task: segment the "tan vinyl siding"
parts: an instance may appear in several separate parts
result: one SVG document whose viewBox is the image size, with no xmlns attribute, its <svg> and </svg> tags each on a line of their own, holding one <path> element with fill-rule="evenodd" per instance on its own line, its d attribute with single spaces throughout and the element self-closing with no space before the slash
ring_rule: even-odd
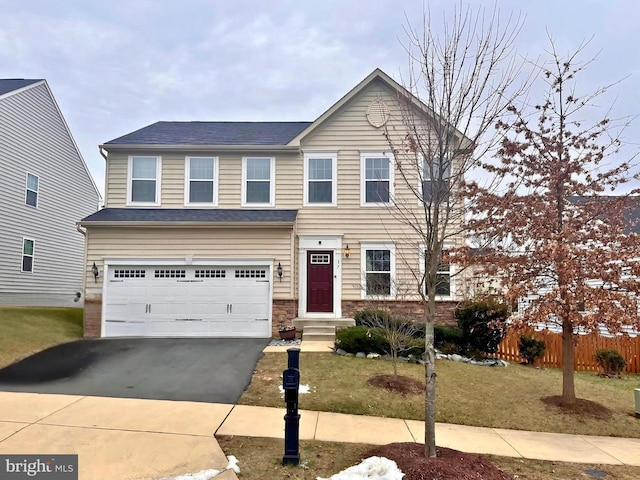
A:
<svg viewBox="0 0 640 480">
<path fill-rule="evenodd" d="M 275 299 L 289 299 L 293 297 L 291 253 L 291 233 L 290 229 L 251 228 L 229 229 L 187 228 L 116 228 L 92 227 L 88 230 L 89 247 L 86 268 L 87 294 L 88 299 L 100 298 L 102 291 L 102 275 L 104 271 L 104 259 L 125 258 L 141 259 L 141 265 L 144 259 L 184 260 L 188 256 L 193 257 L 194 262 L 198 260 L 230 260 L 273 259 L 273 290 Z M 95 283 L 91 270 L 94 261 L 98 267 L 101 275 Z M 279 261 L 284 269 L 283 279 L 279 280 L 275 272 Z"/>
<path fill-rule="evenodd" d="M 125 207 L 127 195 L 127 180 L 128 158 L 127 154 L 116 154 L 110 153 L 106 162 L 105 201 L 105 207 L 110 208 Z"/>
<path fill-rule="evenodd" d="M 43 83 L 0 99 L 0 177 L 2 185 L 0 191 L 0 304 L 68 306 L 82 306 L 74 301 L 76 292 L 82 292 L 83 282 L 84 237 L 76 230 L 76 222 L 98 210 L 99 196 L 47 86 Z M 37 208 L 25 204 L 26 172 L 37 175 L 39 182 Z M 35 240 L 35 252 L 32 272 L 21 272 L 23 238 Z"/>
<path fill-rule="evenodd" d="M 246 156 L 275 157 L 276 179 L 276 208 L 288 209 L 302 206 L 302 182 L 303 174 L 301 157 L 297 152 L 286 153 L 253 152 L 246 154 L 235 152 L 198 151 L 200 152 L 189 152 L 189 156 L 218 157 L 218 208 L 240 208 L 242 187 L 242 158 Z M 149 150 L 134 153 L 138 155 L 160 156 L 162 160 L 161 190 L 160 195 L 162 208 L 185 208 L 185 161 L 187 154 L 183 152 L 160 152 Z M 109 153 L 107 165 L 106 208 L 121 208 L 126 206 L 127 195 L 128 165 L 129 153 Z M 199 204 L 198 208 L 207 208 Z"/>
<path fill-rule="evenodd" d="M 343 248 L 348 243 L 352 254 L 349 259 L 342 258 L 342 295 L 345 300 L 361 298 L 361 242 L 395 243 L 396 248 L 396 279 L 411 289 L 417 288 L 419 240 L 410 227 L 403 224 L 389 208 L 382 206 L 361 206 L 361 152 L 388 152 L 390 148 L 383 128 L 374 128 L 366 119 L 367 107 L 376 99 L 382 98 L 391 109 L 391 116 L 387 124 L 389 131 L 403 138 L 396 92 L 380 81 L 374 81 L 301 140 L 299 152 L 284 153 L 232 151 L 211 151 L 189 152 L 189 155 L 219 157 L 218 209 L 241 209 L 242 158 L 254 156 L 275 157 L 276 209 L 298 209 L 297 221 L 293 231 L 278 231 L 276 244 L 260 236 L 268 230 L 251 230 L 247 236 L 244 229 L 214 230 L 187 229 L 194 237 L 174 231 L 122 229 L 102 230 L 92 229 L 91 235 L 99 235 L 100 246 L 96 247 L 92 239 L 90 256 L 98 263 L 104 256 L 169 255 L 184 257 L 194 248 L 203 255 L 241 258 L 267 256 L 281 262 L 286 271 L 283 281 L 274 281 L 274 298 L 290 298 L 298 293 L 298 281 L 291 282 L 302 268 L 298 264 L 297 235 L 342 235 Z M 328 207 L 303 206 L 304 178 L 304 152 L 337 151 L 337 205 Z M 141 155 L 160 155 L 162 159 L 161 208 L 184 208 L 184 166 L 186 151 L 146 151 L 134 152 Z M 107 191 L 108 207 L 124 207 L 126 203 L 128 154 L 109 153 Z M 395 170 L 395 198 L 419 209 L 418 202 Z M 146 236 L 150 236 L 152 254 L 147 250 Z M 215 236 L 214 244 L 209 244 L 211 236 Z"/>
<path fill-rule="evenodd" d="M 399 120 L 397 93 L 391 91 L 380 82 L 375 82 L 353 99 L 301 142 L 301 147 L 303 151 L 324 150 L 337 150 L 338 204 L 333 208 L 304 208 L 298 214 L 297 233 L 302 235 L 325 234 L 343 234 L 343 245 L 350 244 L 351 258 L 342 260 L 342 295 L 345 300 L 361 298 L 361 286 L 362 275 L 360 242 L 394 243 L 396 251 L 396 277 L 399 298 L 410 293 L 414 299 L 418 283 L 415 277 L 419 273 L 418 246 L 420 242 L 410 227 L 402 223 L 389 208 L 382 206 L 361 206 L 361 152 L 389 152 L 390 148 L 382 127 L 377 129 L 368 123 L 365 112 L 374 99 L 382 98 L 390 108 L 392 113 L 387 124 L 388 130 L 402 135 L 403 128 Z M 419 207 L 418 201 L 409 190 L 396 169 L 394 174 L 395 196 L 398 201 L 406 201 L 408 205 L 415 205 L 416 211 Z"/>
</svg>

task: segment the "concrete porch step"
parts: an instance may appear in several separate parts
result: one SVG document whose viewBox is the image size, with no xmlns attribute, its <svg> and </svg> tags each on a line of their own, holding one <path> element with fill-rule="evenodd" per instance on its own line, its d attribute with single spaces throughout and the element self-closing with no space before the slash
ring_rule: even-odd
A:
<svg viewBox="0 0 640 480">
<path fill-rule="evenodd" d="M 352 318 L 298 318 L 293 319 L 293 325 L 297 328 L 302 329 L 306 326 L 333 326 L 339 328 L 355 326 L 355 320 Z"/>
<path fill-rule="evenodd" d="M 302 329 L 302 341 L 329 341 L 334 342 L 336 329 L 355 325 L 355 321 L 350 318 L 315 319 L 309 318 L 297 318 L 293 320 L 293 324 L 298 329 Z"/>
<path fill-rule="evenodd" d="M 306 325 L 303 329 L 303 333 L 302 337 L 303 341 L 335 341 L 335 336 L 336 326 L 322 326 Z"/>
</svg>

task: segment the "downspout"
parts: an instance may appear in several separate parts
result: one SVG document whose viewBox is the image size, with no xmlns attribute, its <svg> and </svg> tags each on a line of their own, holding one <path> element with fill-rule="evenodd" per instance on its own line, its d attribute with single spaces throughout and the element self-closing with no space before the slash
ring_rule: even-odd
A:
<svg viewBox="0 0 640 480">
<path fill-rule="evenodd" d="M 105 191 L 104 193 L 105 197 L 106 198 L 102 199 L 102 205 L 98 205 L 98 210 L 99 210 L 106 207 L 107 183 L 107 178 L 106 171 L 107 167 L 108 157 L 105 150 L 101 147 L 103 146 L 98 146 L 98 148 L 100 155 L 104 158 L 105 162 L 105 186 L 104 184 Z"/>
</svg>

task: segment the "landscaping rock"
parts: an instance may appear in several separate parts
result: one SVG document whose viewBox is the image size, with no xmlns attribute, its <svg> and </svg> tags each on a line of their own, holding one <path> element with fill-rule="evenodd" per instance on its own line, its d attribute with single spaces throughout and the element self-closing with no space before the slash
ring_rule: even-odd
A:
<svg viewBox="0 0 640 480">
<path fill-rule="evenodd" d="M 366 358 L 366 354 L 363 352 L 359 352 L 356 354 L 356 358 Z"/>
<path fill-rule="evenodd" d="M 335 350 L 335 353 L 339 355 L 343 356 L 347 355 L 347 352 L 344 350 L 339 348 Z"/>
<path fill-rule="evenodd" d="M 374 353 L 368 353 L 366 357 L 370 359 L 376 359 L 380 358 L 380 354 Z"/>
</svg>

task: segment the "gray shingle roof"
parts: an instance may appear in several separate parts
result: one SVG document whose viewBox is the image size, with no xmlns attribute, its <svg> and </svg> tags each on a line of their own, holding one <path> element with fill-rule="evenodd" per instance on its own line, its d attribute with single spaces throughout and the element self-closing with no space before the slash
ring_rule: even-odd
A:
<svg viewBox="0 0 640 480">
<path fill-rule="evenodd" d="M 104 145 L 112 145 L 286 145 L 301 132 L 311 124 L 310 122 L 189 122 L 161 121 L 110 141 Z"/>
<path fill-rule="evenodd" d="M 294 223 L 297 215 L 297 210 L 285 210 L 281 209 L 263 210 L 231 209 L 176 209 L 154 208 L 150 209 L 124 208 L 104 208 L 81 220 L 82 224 L 86 224 L 102 222 L 138 222 L 161 223 L 242 223 Z"/>
<path fill-rule="evenodd" d="M 12 91 L 25 87 L 34 83 L 42 81 L 41 79 L 0 79 L 0 95 L 3 95 Z"/>
</svg>

